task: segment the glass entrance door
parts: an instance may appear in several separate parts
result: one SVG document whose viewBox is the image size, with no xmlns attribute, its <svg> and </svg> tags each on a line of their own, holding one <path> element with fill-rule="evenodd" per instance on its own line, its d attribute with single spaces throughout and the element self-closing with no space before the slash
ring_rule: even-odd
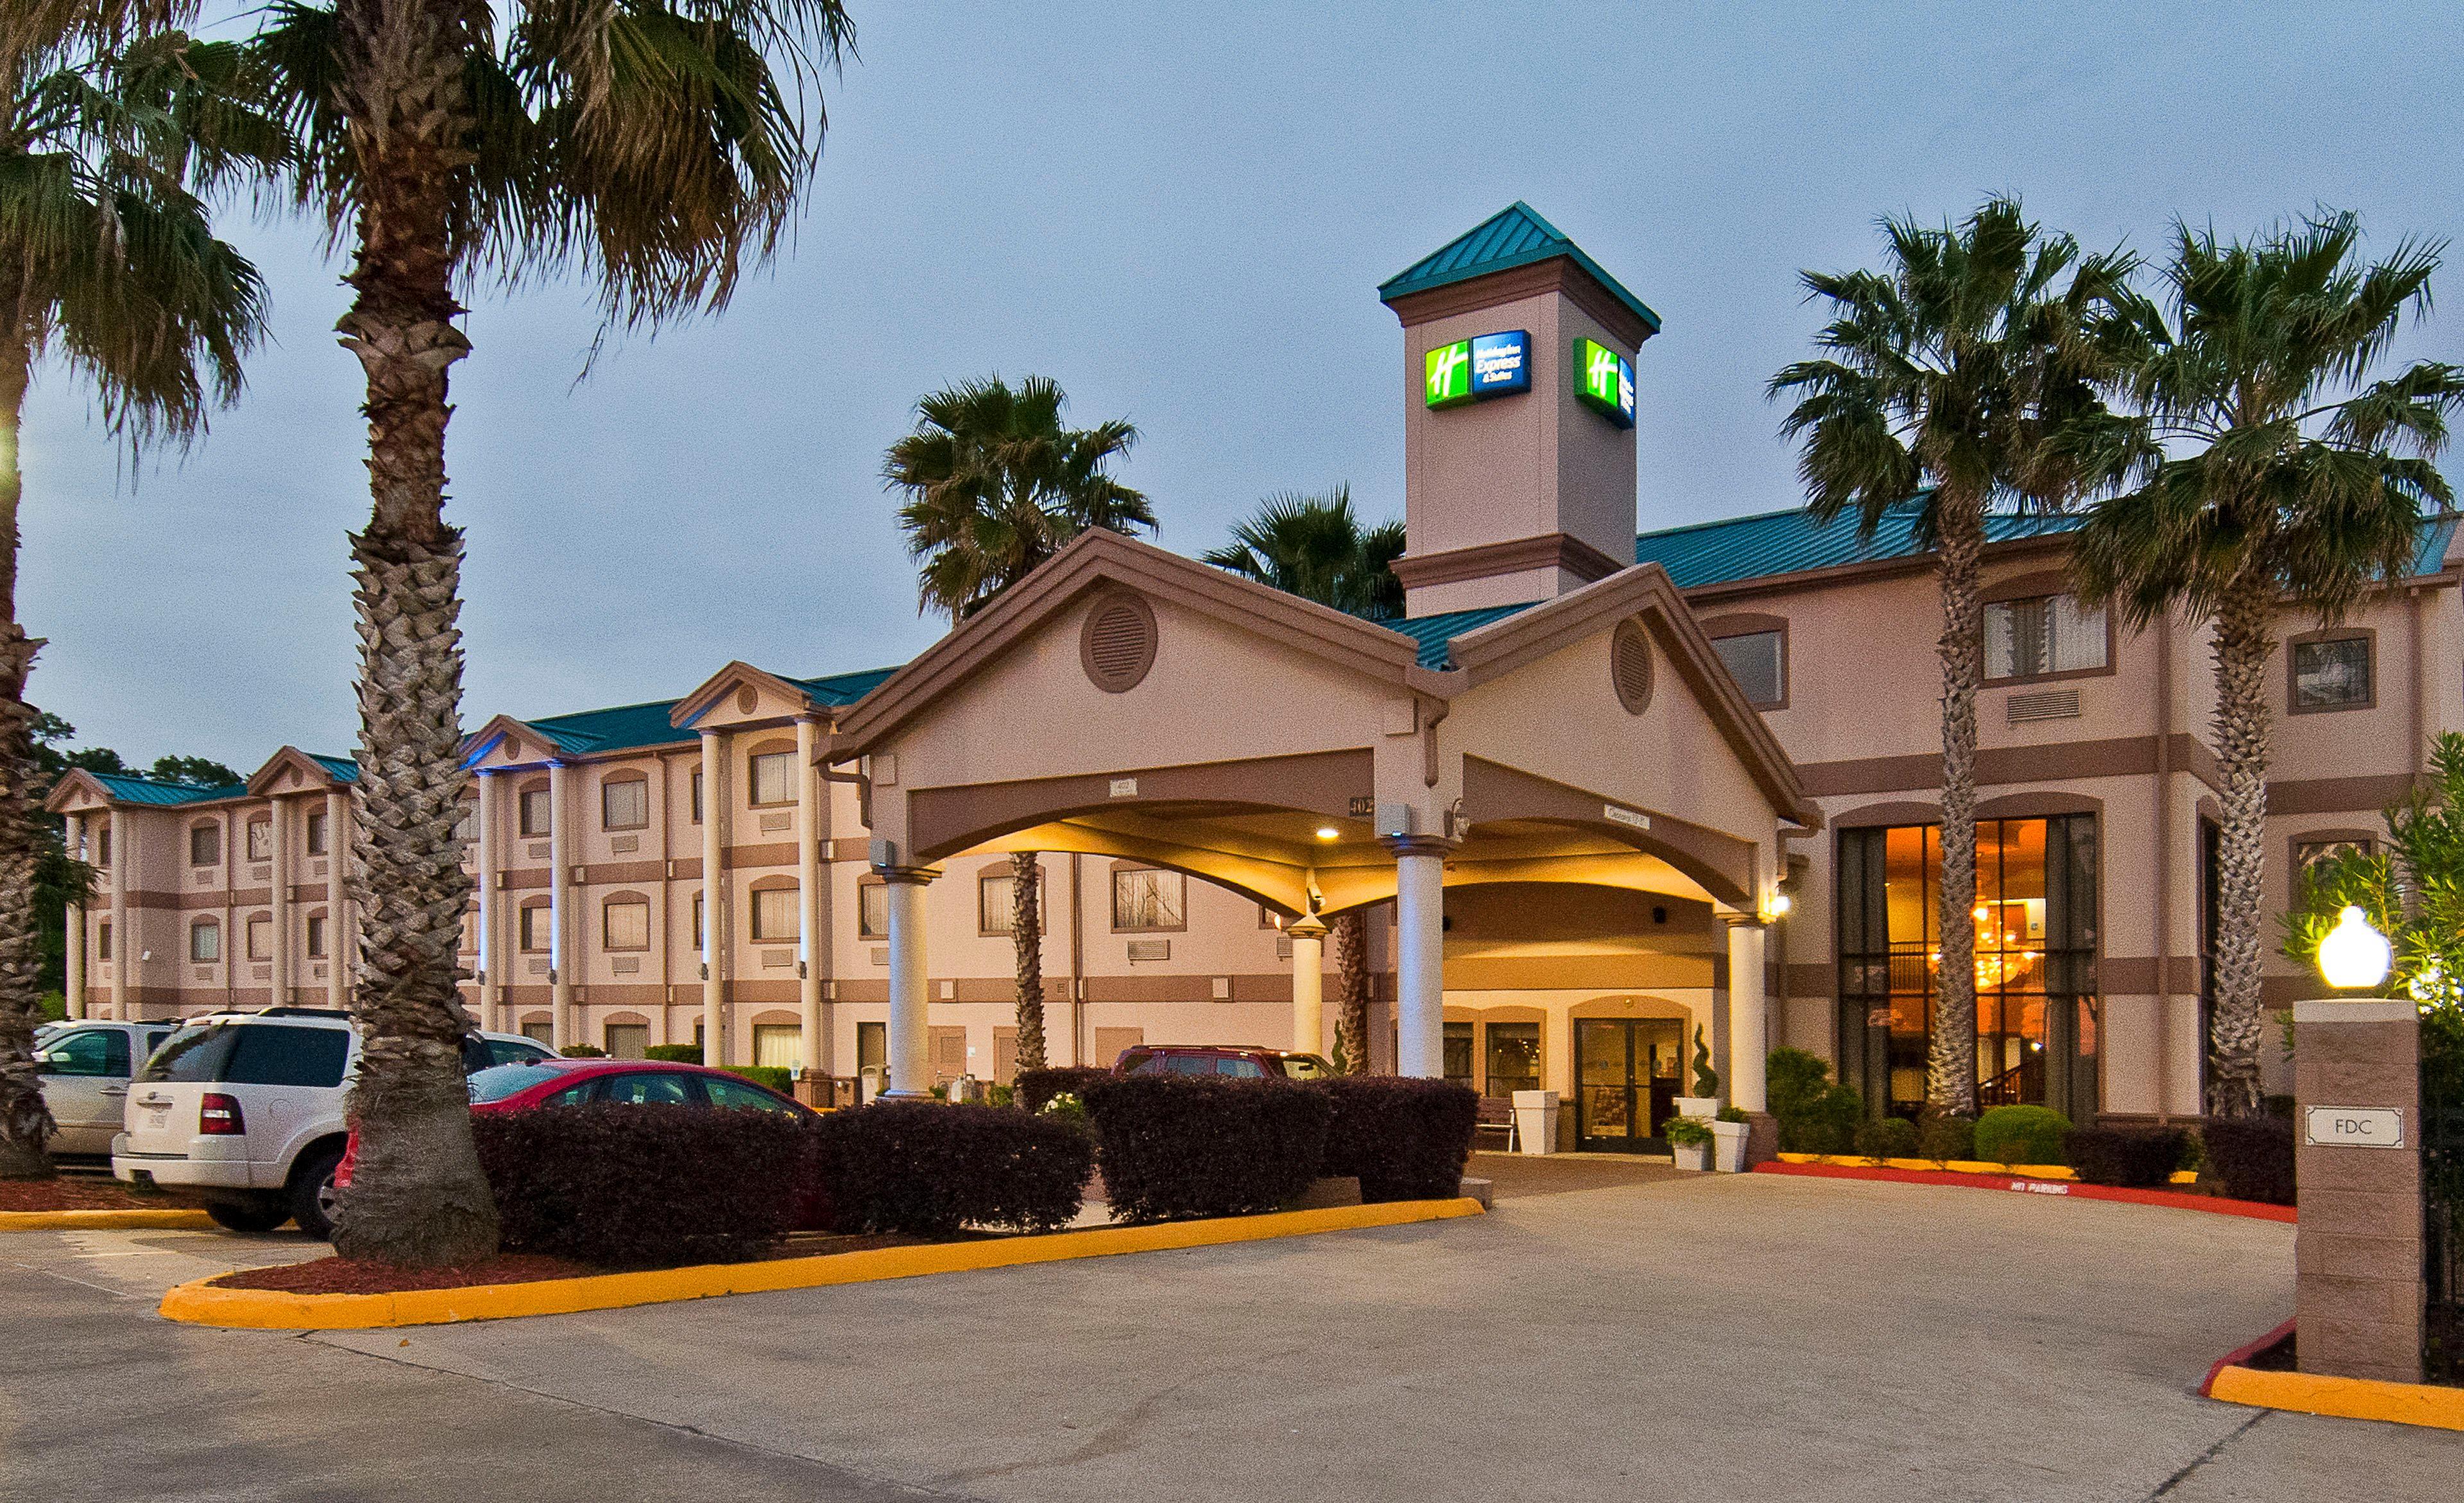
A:
<svg viewBox="0 0 2464 1503">
<path fill-rule="evenodd" d="M 1666 1144 L 1658 1137 L 1679 1093 L 1683 1027 L 1670 1019 L 1588 1019 L 1575 1022 L 1577 1146 L 1586 1151 L 1663 1152 Z"/>
</svg>

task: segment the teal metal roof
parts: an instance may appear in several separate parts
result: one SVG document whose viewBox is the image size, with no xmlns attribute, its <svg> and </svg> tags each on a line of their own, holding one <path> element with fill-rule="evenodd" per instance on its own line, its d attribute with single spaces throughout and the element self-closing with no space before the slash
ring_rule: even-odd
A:
<svg viewBox="0 0 2464 1503">
<path fill-rule="evenodd" d="M 1449 650 L 1449 640 L 1529 609 L 1535 602 L 1438 613 L 1376 623 L 1414 639 L 1418 647 L 1419 665 L 1427 669 L 1442 671 L 1453 667 Z"/>
<path fill-rule="evenodd" d="M 851 704 L 863 697 L 898 671 L 900 665 L 806 679 L 793 680 L 818 702 L 834 707 Z"/>
<path fill-rule="evenodd" d="M 693 740 L 695 733 L 671 725 L 671 716 L 678 700 L 672 698 L 605 709 L 569 713 L 523 721 L 564 751 L 574 753 L 604 753 Z M 835 708 L 856 702 L 898 670 L 895 666 L 801 679 L 786 679 L 823 705 Z"/>
<path fill-rule="evenodd" d="M 115 802 L 160 807 L 173 807 L 244 796 L 248 790 L 245 783 L 204 787 L 167 782 L 136 775 L 92 772 Z"/>
<path fill-rule="evenodd" d="M 348 784 L 359 781 L 359 766 L 354 759 L 335 757 L 319 754 L 308 754 L 312 760 L 320 765 L 336 781 Z"/>
<path fill-rule="evenodd" d="M 1655 333 L 1662 327 L 1660 317 L 1528 204 L 1520 200 L 1378 286 L 1381 301 L 1560 256 L 1571 258 Z"/>
</svg>

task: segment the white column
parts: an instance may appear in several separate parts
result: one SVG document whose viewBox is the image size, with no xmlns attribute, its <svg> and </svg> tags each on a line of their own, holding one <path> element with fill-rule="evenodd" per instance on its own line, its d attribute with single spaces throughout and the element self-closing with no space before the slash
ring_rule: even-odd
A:
<svg viewBox="0 0 2464 1503">
<path fill-rule="evenodd" d="M 477 853 L 476 872 L 478 913 L 477 968 L 479 976 L 481 1027 L 483 1030 L 515 1032 L 503 1015 L 502 998 L 504 982 L 498 957 L 496 920 L 500 904 L 496 896 L 496 870 L 500 862 L 498 819 L 494 805 L 495 792 L 491 775 L 483 770 L 474 776 Z"/>
<path fill-rule="evenodd" d="M 705 1065 L 715 1066 L 726 1064 L 724 984 L 727 968 L 722 906 L 724 892 L 722 820 L 728 806 L 723 740 L 718 732 L 706 730 L 701 733 L 703 884 L 702 960 Z"/>
<path fill-rule="evenodd" d="M 131 1017 L 128 979 L 135 952 L 128 930 L 126 873 L 129 859 L 128 845 L 129 824 L 122 810 L 115 807 L 109 811 L 106 829 L 109 847 L 109 898 L 112 932 L 111 984 L 112 1017 L 125 1021 Z M 226 946 L 231 939 L 226 930 Z"/>
<path fill-rule="evenodd" d="M 816 759 L 819 754 L 819 725 L 807 717 L 796 721 L 799 789 L 800 917 L 799 977 L 802 1068 L 807 1073 L 820 1074 L 825 1068 L 825 1032 L 823 1013 L 823 935 L 822 900 L 825 867 L 820 853 L 824 829 L 822 802 L 824 787 Z"/>
<path fill-rule="evenodd" d="M 568 952 L 568 922 L 571 916 L 569 828 L 572 822 L 568 800 L 570 770 L 561 760 L 550 763 L 551 850 L 550 966 L 552 1047 L 561 1052 L 568 1044 L 579 1042 L 571 1016 L 571 969 Z"/>
<path fill-rule="evenodd" d="M 85 1016 L 85 961 L 87 939 L 83 926 L 84 905 L 74 898 L 66 908 L 65 984 L 67 1016 L 75 1020 Z M 66 818 L 65 846 L 73 858 L 84 859 L 85 816 L 73 814 Z"/>
<path fill-rule="evenodd" d="M 1323 942 L 1329 927 L 1312 915 L 1305 915 L 1287 927 L 1291 942 L 1293 976 L 1292 1050 L 1314 1054 L 1323 1049 Z"/>
<path fill-rule="evenodd" d="M 291 801 L 277 796 L 272 799 L 271 846 L 271 886 L 273 946 L 273 1003 L 278 1006 L 293 1006 L 297 973 L 293 963 L 294 946 L 291 891 L 293 871 L 290 862 Z M 297 942 L 304 948 L 304 938 Z"/>
<path fill-rule="evenodd" d="M 1439 1078 L 1443 1074 L 1442 885 L 1444 856 L 1451 843 L 1425 837 L 1404 836 L 1389 840 L 1397 863 L 1397 1074 L 1409 1077 Z"/>
<path fill-rule="evenodd" d="M 929 1098 L 931 1079 L 928 981 L 924 894 L 933 873 L 902 869 L 881 871 L 887 884 L 890 1009 L 887 1044 L 891 1089 L 884 1094 L 899 1097 Z"/>
<path fill-rule="evenodd" d="M 1767 928 L 1759 919 L 1733 916 L 1727 918 L 1728 928 L 1729 1103 L 1751 1114 L 1767 1111 L 1766 1071 L 1768 1050 L 1765 972 Z"/>
<path fill-rule="evenodd" d="M 326 794 L 327 926 L 327 979 L 328 1006 L 338 1009 L 347 1008 L 350 997 L 351 961 L 356 957 L 356 945 L 351 942 L 346 877 L 350 851 L 351 807 L 349 790 L 338 786 Z"/>
</svg>

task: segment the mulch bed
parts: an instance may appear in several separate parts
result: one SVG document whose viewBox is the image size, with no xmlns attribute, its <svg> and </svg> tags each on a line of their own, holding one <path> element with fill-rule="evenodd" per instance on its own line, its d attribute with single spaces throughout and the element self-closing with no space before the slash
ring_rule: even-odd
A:
<svg viewBox="0 0 2464 1503">
<path fill-rule="evenodd" d="M 32 1212 L 63 1210 L 175 1209 L 189 1208 L 194 1203 L 155 1190 L 140 1193 L 115 1181 L 62 1177 L 45 1181 L 0 1181 L 0 1212 Z"/>
<path fill-rule="evenodd" d="M 414 1268 L 336 1257 L 233 1271 L 207 1281 L 215 1288 L 261 1290 L 310 1294 L 398 1293 L 567 1279 L 602 1274 L 613 1271 L 553 1257 L 522 1254 L 501 1254 L 481 1262 L 449 1268 Z M 796 1235 L 789 1237 L 772 1255 L 778 1257 L 799 1257 L 917 1244 L 928 1239 L 888 1235 Z"/>
</svg>

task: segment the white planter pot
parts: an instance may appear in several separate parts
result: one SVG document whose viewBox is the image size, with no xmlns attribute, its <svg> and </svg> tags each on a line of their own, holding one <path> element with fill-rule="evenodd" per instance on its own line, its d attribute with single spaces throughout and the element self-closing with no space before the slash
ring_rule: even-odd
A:
<svg viewBox="0 0 2464 1503">
<path fill-rule="evenodd" d="M 1520 1152 L 1528 1156 L 1551 1155 L 1555 1152 L 1561 1105 L 1560 1093 L 1544 1090 L 1517 1090 L 1512 1096 L 1512 1108 L 1515 1116 L 1517 1144 Z"/>
<path fill-rule="evenodd" d="M 1745 1171 L 1749 1124 L 1716 1120 L 1710 1124 L 1714 1135 L 1713 1151 L 1713 1167 L 1720 1173 L 1737 1173 Z"/>
<path fill-rule="evenodd" d="M 1673 1098 L 1674 1115 L 1709 1120 L 1715 1118 L 1721 1105 L 1716 1097 L 1677 1096 Z"/>
<path fill-rule="evenodd" d="M 1676 1167 L 1686 1170 L 1702 1171 L 1707 1169 L 1711 1145 L 1698 1144 L 1674 1144 L 1672 1150 Z"/>
</svg>

